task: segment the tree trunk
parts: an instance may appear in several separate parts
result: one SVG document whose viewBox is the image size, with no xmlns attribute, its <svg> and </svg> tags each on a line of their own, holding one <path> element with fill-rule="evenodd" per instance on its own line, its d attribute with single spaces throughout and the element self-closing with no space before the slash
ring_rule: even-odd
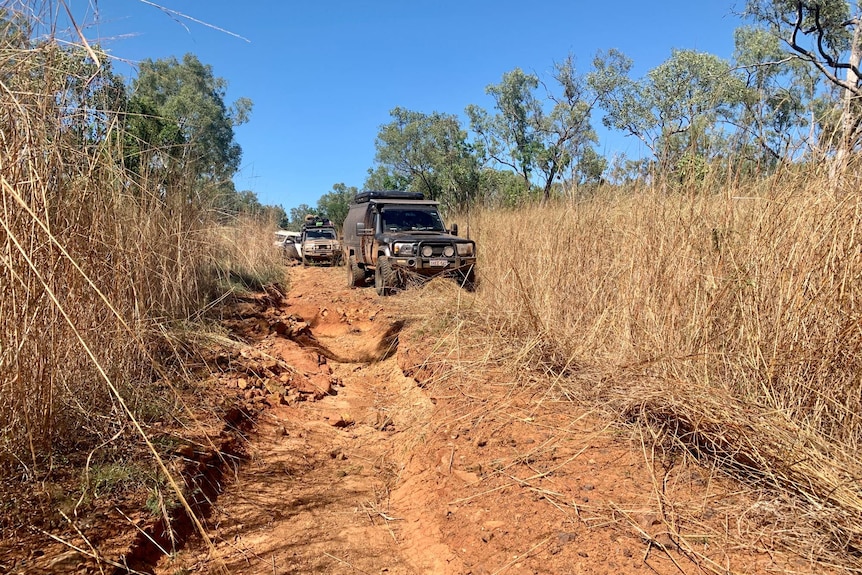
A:
<svg viewBox="0 0 862 575">
<path fill-rule="evenodd" d="M 843 185 L 849 164 L 849 160 L 858 138 L 857 124 L 858 120 L 857 113 L 859 97 L 859 76 L 856 72 L 862 60 L 862 26 L 860 26 L 860 19 L 858 15 L 855 21 L 849 60 L 850 67 L 847 68 L 845 80 L 847 85 L 857 87 L 857 90 L 845 89 L 842 98 L 841 140 L 834 159 L 831 176 L 832 184 L 837 188 Z"/>
</svg>

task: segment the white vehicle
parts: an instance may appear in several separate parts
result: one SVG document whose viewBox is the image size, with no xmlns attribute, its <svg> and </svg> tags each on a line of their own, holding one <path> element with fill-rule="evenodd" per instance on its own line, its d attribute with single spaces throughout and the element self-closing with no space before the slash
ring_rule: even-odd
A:
<svg viewBox="0 0 862 575">
<path fill-rule="evenodd" d="M 282 230 L 277 230 L 275 234 L 274 246 L 281 248 L 283 256 L 286 260 L 301 260 L 301 245 L 300 240 L 301 234 L 297 232 Z"/>
</svg>

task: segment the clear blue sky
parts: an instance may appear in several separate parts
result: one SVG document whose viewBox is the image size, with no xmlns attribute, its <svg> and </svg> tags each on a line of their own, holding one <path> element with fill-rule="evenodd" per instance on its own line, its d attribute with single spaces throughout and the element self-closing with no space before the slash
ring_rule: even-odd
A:
<svg viewBox="0 0 862 575">
<path fill-rule="evenodd" d="M 312 205 L 337 182 L 361 187 L 374 160 L 374 140 L 380 126 L 390 121 L 389 111 L 397 105 L 414 111 L 459 114 L 471 103 L 493 110 L 484 87 L 500 81 L 504 73 L 518 67 L 547 79 L 554 63 L 573 53 L 580 72 L 588 71 L 595 52 L 617 47 L 634 60 L 636 77 L 668 58 L 673 48 L 697 49 L 730 58 L 733 50 L 733 30 L 740 25 L 733 0 L 542 0 L 318 0 L 314 1 L 210 0 L 160 0 L 156 3 L 246 38 L 239 38 L 178 16 L 172 17 L 142 0 L 69 0 L 78 19 L 89 23 L 84 34 L 115 56 L 131 62 L 194 53 L 229 83 L 227 102 L 245 96 L 255 102 L 249 123 L 236 129 L 236 139 L 244 151 L 241 170 L 234 179 L 238 190 L 252 189 L 264 204 L 279 204 L 289 209 L 303 202 Z M 637 141 L 604 131 L 598 116 L 593 123 L 600 131 L 600 150 L 609 156 L 616 151 L 639 156 Z M 135 69 L 119 64 L 117 70 L 129 76 Z"/>
</svg>

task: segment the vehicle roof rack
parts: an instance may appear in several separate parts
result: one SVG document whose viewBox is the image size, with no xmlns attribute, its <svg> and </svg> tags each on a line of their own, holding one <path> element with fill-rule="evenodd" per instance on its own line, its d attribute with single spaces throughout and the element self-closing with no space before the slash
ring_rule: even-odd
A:
<svg viewBox="0 0 862 575">
<path fill-rule="evenodd" d="M 303 230 L 312 228 L 323 227 L 334 227 L 334 226 L 331 220 L 327 218 L 322 218 L 318 216 L 307 216 L 305 221 L 302 226 Z"/>
<path fill-rule="evenodd" d="M 374 199 L 392 199 L 415 200 L 425 200 L 423 192 L 415 192 L 395 190 L 368 190 L 357 193 L 354 199 L 354 203 L 358 204 L 367 202 Z"/>
</svg>

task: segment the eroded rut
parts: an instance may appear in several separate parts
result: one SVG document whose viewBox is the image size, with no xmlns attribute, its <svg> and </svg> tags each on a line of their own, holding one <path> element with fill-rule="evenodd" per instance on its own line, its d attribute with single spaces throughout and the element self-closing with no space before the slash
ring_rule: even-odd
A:
<svg viewBox="0 0 862 575">
<path fill-rule="evenodd" d="M 208 546 L 179 514 L 173 516 L 174 539 L 149 511 L 130 509 L 131 517 L 107 509 L 100 526 L 62 534 L 80 547 L 75 550 L 40 535 L 14 542 L 13 573 L 94 575 L 113 571 L 84 553 L 90 541 L 99 543 L 100 558 L 117 558 L 137 572 L 164 575 L 223 573 L 252 575 L 339 574 L 527 575 L 585 573 L 641 574 L 830 573 L 830 557 L 794 554 L 769 541 L 767 534 L 795 529 L 779 505 L 674 452 L 655 447 L 638 429 L 590 412 L 573 400 L 566 385 L 598 385 L 586 375 L 567 384 L 517 363 L 501 367 L 480 334 L 459 332 L 470 315 L 459 316 L 458 307 L 471 299 L 449 283 L 430 284 L 391 298 L 378 298 L 371 289 L 342 288 L 343 268 L 291 268 L 291 293 L 256 296 L 231 305 L 222 321 L 234 338 L 211 352 L 212 377 L 189 391 L 207 394 L 208 403 L 201 406 L 210 439 L 228 457 L 216 458 L 196 429 L 169 456 L 189 482 L 190 494 L 212 545 Z M 427 303 L 430 309 L 406 314 L 410 301 Z M 405 316 L 431 318 L 409 324 Z"/>
<path fill-rule="evenodd" d="M 309 573 L 346 574 L 523 575 L 585 573 L 824 573 L 823 562 L 765 548 L 758 538 L 762 526 L 782 522 L 779 511 L 746 498 L 739 486 L 687 460 L 649 450 L 637 431 L 584 411 L 554 379 L 510 371 L 480 359 L 488 350 L 462 345 L 457 326 L 423 336 L 403 321 L 403 305 L 418 292 L 381 300 L 371 289 L 344 289 L 340 268 L 296 268 L 290 269 L 292 288 L 283 303 L 271 313 L 253 305 L 232 326 L 251 345 L 244 353 L 247 380 L 229 371 L 215 384 L 232 389 L 257 409 L 256 426 L 246 435 L 246 459 L 211 508 L 206 523 L 212 549 L 197 540 L 160 561 L 151 571 L 160 575 L 224 572 L 249 575 Z M 458 291 L 433 301 L 450 313 L 462 298 Z M 752 545 L 739 545 L 752 532 Z"/>
<path fill-rule="evenodd" d="M 333 278 L 337 270 L 293 268 L 293 287 L 281 309 L 291 320 L 253 327 L 254 356 L 275 359 L 292 367 L 290 378 L 306 380 L 279 402 L 270 397 L 248 439 L 247 462 L 239 468 L 228 490 L 220 496 L 206 521 L 214 549 L 195 544 L 158 563 L 154 573 L 175 574 L 178 570 L 215 571 L 223 564 L 230 573 L 442 573 L 455 558 L 447 547 L 404 525 L 420 518 L 402 516 L 392 509 L 392 491 L 398 483 L 416 433 L 428 422 L 433 405 L 412 379 L 404 376 L 395 359 L 399 334 L 404 325 L 371 290 L 344 290 Z"/>
</svg>

